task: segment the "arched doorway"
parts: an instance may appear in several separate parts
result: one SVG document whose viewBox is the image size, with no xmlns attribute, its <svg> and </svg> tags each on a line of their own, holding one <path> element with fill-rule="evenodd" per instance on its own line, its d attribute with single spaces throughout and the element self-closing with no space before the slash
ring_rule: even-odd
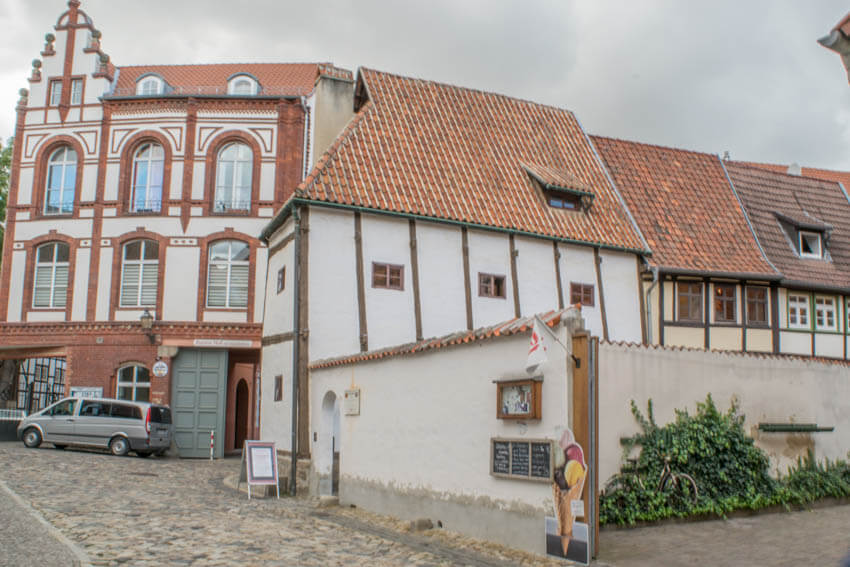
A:
<svg viewBox="0 0 850 567">
<path fill-rule="evenodd" d="M 247 384 L 245 380 L 240 380 L 236 388 L 235 411 L 235 444 L 234 449 L 240 449 L 244 446 L 244 442 L 247 438 L 250 414 L 249 391 Z"/>
<path fill-rule="evenodd" d="M 318 476 L 318 489 L 320 495 L 338 495 L 339 479 L 340 420 L 339 411 L 340 407 L 338 398 L 334 392 L 328 391 L 324 396 L 322 404 L 320 437 L 317 441 L 316 454 L 316 472 Z"/>
</svg>

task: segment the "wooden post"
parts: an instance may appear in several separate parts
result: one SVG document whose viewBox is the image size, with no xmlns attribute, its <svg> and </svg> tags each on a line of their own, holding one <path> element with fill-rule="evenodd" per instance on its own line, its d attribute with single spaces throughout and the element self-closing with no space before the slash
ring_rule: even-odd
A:
<svg viewBox="0 0 850 567">
<path fill-rule="evenodd" d="M 598 438 L 596 433 L 598 429 L 598 366 L 597 361 L 598 339 L 590 336 L 587 332 L 579 332 L 572 336 L 572 353 L 573 359 L 567 362 L 573 366 L 571 427 L 576 441 L 584 450 L 586 462 L 589 474 L 585 482 L 583 497 L 585 512 L 584 520 L 588 523 L 592 541 L 589 542 L 592 558 L 598 554 L 598 533 L 599 527 L 598 516 Z"/>
</svg>

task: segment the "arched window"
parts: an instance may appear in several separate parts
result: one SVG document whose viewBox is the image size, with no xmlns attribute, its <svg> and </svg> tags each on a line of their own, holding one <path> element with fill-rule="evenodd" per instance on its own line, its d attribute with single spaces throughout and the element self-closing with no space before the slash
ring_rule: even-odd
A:
<svg viewBox="0 0 850 567">
<path fill-rule="evenodd" d="M 137 85 L 137 95 L 144 96 L 149 96 L 162 94 L 162 89 L 163 81 L 157 77 L 150 76 L 140 81 Z"/>
<path fill-rule="evenodd" d="M 74 195 L 76 183 L 77 163 L 77 154 L 70 146 L 62 146 L 51 154 L 48 165 L 45 206 L 44 214 L 65 214 L 73 212 Z"/>
<path fill-rule="evenodd" d="M 217 159 L 216 187 L 214 203 L 214 212 L 221 212 L 232 210 L 250 210 L 253 167 L 253 152 L 248 145 L 238 142 L 234 142 L 226 145 L 220 150 Z"/>
<path fill-rule="evenodd" d="M 248 76 L 242 75 L 231 79 L 228 86 L 229 94 L 240 96 L 253 95 L 257 93 L 257 84 L 255 80 Z"/>
<path fill-rule="evenodd" d="M 127 243 L 123 248 L 123 257 L 121 278 L 120 307 L 151 307 L 156 306 L 158 274 L 158 243 L 151 240 L 137 240 Z"/>
<path fill-rule="evenodd" d="M 144 401 L 146 402 L 150 400 L 150 374 L 148 369 L 143 366 L 135 365 L 122 367 L 118 372 L 117 389 L 116 398 L 124 400 L 139 401 Z"/>
<path fill-rule="evenodd" d="M 164 159 L 164 152 L 162 146 L 156 143 L 144 143 L 136 152 L 133 159 L 133 169 L 131 207 L 131 212 L 157 212 L 161 211 Z"/>
<path fill-rule="evenodd" d="M 62 308 L 66 307 L 69 270 L 69 245 L 59 242 L 54 242 L 39 246 L 36 251 L 36 258 L 34 280 L 33 307 L 40 308 Z"/>
<path fill-rule="evenodd" d="M 208 277 L 206 298 L 208 307 L 231 308 L 247 308 L 248 299 L 249 265 L 250 248 L 246 243 L 233 240 L 217 241 L 211 245 L 209 251 Z"/>
</svg>

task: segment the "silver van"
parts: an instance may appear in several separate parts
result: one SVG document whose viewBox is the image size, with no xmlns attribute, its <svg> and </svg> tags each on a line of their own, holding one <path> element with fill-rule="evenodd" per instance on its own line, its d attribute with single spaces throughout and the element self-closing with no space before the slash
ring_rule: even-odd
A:
<svg viewBox="0 0 850 567">
<path fill-rule="evenodd" d="M 173 430 L 170 408 L 146 402 L 93 398 L 66 398 L 22 419 L 17 428 L 17 435 L 27 447 L 36 448 L 44 441 L 51 443 L 59 449 L 69 445 L 108 449 L 115 455 L 122 456 L 133 450 L 139 457 L 147 457 L 154 453 L 162 455 L 171 445 Z"/>
</svg>

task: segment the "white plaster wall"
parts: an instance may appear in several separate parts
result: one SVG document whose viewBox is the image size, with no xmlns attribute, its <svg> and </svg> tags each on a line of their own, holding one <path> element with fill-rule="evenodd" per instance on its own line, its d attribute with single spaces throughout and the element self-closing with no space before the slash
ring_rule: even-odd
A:
<svg viewBox="0 0 850 567">
<path fill-rule="evenodd" d="M 844 336 L 840 334 L 817 333 L 815 337 L 815 355 L 833 358 L 844 358 Z"/>
<path fill-rule="evenodd" d="M 174 218 L 155 216 L 140 216 L 136 217 L 122 217 L 104 218 L 102 222 L 102 236 L 105 238 L 116 238 L 135 231 L 138 227 L 142 227 L 146 230 L 160 235 L 177 237 L 178 236 L 184 236 L 179 218 Z"/>
<path fill-rule="evenodd" d="M 262 201 L 270 201 L 274 200 L 275 179 L 275 163 L 262 163 L 258 173 L 260 176 L 259 199 Z"/>
<path fill-rule="evenodd" d="M 82 168 L 82 176 L 80 192 L 80 202 L 92 202 L 95 200 L 97 173 L 97 162 L 92 164 L 85 164 Z"/>
<path fill-rule="evenodd" d="M 265 295 L 266 299 L 263 332 L 264 337 L 291 331 L 293 330 L 294 286 L 294 239 L 269 258 Z M 277 294 L 277 283 L 278 271 L 285 266 L 285 282 L 284 289 Z M 292 233 L 291 227 L 287 232 L 279 231 L 277 236 L 269 242 L 270 249 L 282 240 L 283 236 Z"/>
<path fill-rule="evenodd" d="M 7 322 L 20 322 L 22 317 L 23 297 L 26 263 L 26 251 L 13 251 L 11 259 L 11 272 L 9 298 L 7 313 Z"/>
<path fill-rule="evenodd" d="M 118 200 L 120 168 L 120 164 L 116 162 L 112 163 L 107 163 L 105 174 L 104 199 L 107 201 L 113 201 Z"/>
<path fill-rule="evenodd" d="M 787 354 L 800 354 L 808 356 L 812 354 L 812 350 L 811 333 L 805 332 L 780 331 L 780 352 Z"/>
<path fill-rule="evenodd" d="M 788 324 L 787 299 L 787 289 L 783 288 L 778 288 L 778 297 L 779 325 L 780 329 L 787 328 Z"/>
<path fill-rule="evenodd" d="M 423 489 L 446 496 L 481 497 L 499 502 L 506 508 L 532 506 L 542 513 L 552 509 L 552 491 L 550 483 L 496 478 L 489 474 L 490 438 L 495 437 L 558 439 L 569 422 L 566 353 L 553 350 L 549 361 L 542 369 L 542 420 L 521 423 L 496 418 L 496 386 L 492 381 L 527 377 L 525 366 L 529 335 L 524 334 L 437 350 L 410 356 L 388 358 L 378 361 L 311 371 L 311 410 L 312 430 L 319 433 L 322 401 L 327 391 L 332 391 L 342 400 L 346 388 L 360 388 L 360 416 L 342 416 L 340 448 L 340 476 L 379 484 L 400 492 Z M 566 344 L 566 330 L 559 328 L 560 340 Z M 340 483 L 341 499 L 345 501 L 345 487 Z"/>
<path fill-rule="evenodd" d="M 15 225 L 15 240 L 20 241 L 29 240 L 49 233 L 50 230 L 55 230 L 60 234 L 73 238 L 90 238 L 92 234 L 92 220 L 88 219 L 64 219 L 46 217 L 43 219 L 19 223 Z"/>
<path fill-rule="evenodd" d="M 261 375 L 261 406 L 260 435 L 263 440 L 274 441 L 278 450 L 289 451 L 291 446 L 291 410 L 292 388 L 291 376 L 292 372 L 292 355 L 293 341 L 288 341 L 274 345 L 264 346 L 262 350 Z M 274 401 L 274 381 L 276 375 L 282 375 L 282 401 Z"/>
<path fill-rule="evenodd" d="M 203 321 L 208 322 L 223 322 L 242 323 L 247 322 L 247 312 L 243 311 L 215 311 L 205 310 L 202 314 Z"/>
<path fill-rule="evenodd" d="M 197 298 L 199 282 L 200 248 L 196 247 L 178 247 L 170 246 L 166 248 L 165 261 L 163 304 L 163 319 L 170 321 L 195 321 L 197 317 Z"/>
<path fill-rule="evenodd" d="M 515 237 L 515 244 L 518 252 L 517 259 L 517 268 L 520 296 L 521 315 L 526 316 L 558 309 L 558 299 L 554 251 L 552 241 L 522 237 Z M 569 298 L 565 297 L 565 305 Z"/>
<path fill-rule="evenodd" d="M 600 270 L 604 291 L 605 303 L 609 334 L 609 340 L 616 341 L 642 342 L 639 286 L 637 275 L 636 255 L 603 250 L 599 253 L 602 260 Z"/>
<path fill-rule="evenodd" d="M 363 214 L 361 224 L 364 267 L 364 281 L 367 319 L 368 341 L 370 350 L 411 342 L 416 339 L 412 272 L 410 262 L 409 229 L 408 220 L 374 215 Z M 373 262 L 403 265 L 403 290 L 394 290 L 372 287 L 372 266 Z"/>
<path fill-rule="evenodd" d="M 513 294 L 513 285 L 511 275 L 510 250 L 508 234 L 475 230 L 469 229 L 468 233 L 470 276 L 473 319 L 473 328 L 477 328 L 491 325 L 511 319 L 515 316 Z M 480 297 L 479 292 L 479 273 L 484 273 L 505 276 L 505 298 Z"/>
<path fill-rule="evenodd" d="M 184 163 L 182 160 L 174 159 L 171 166 L 171 178 L 169 188 L 169 198 L 176 200 L 182 200 L 182 195 Z"/>
<path fill-rule="evenodd" d="M 111 293 L 112 264 L 114 252 L 112 247 L 102 247 L 99 262 L 99 279 L 97 289 L 95 312 L 96 321 L 109 320 L 109 308 Z"/>
<path fill-rule="evenodd" d="M 311 360 L 315 360 L 359 351 L 359 332 L 354 227 L 353 213 L 311 207 L 309 217 L 309 326 L 310 330 L 309 351 Z"/>
<path fill-rule="evenodd" d="M 424 337 L 442 336 L 466 328 L 466 306 L 463 270 L 462 239 L 460 228 L 449 225 L 416 221 L 419 270 L 421 311 L 423 332 Z"/>
<path fill-rule="evenodd" d="M 71 319 L 75 321 L 84 321 L 86 317 L 87 302 L 88 294 L 89 270 L 91 253 L 91 249 L 87 248 L 80 248 L 76 251 L 73 287 L 73 298 Z"/>
<path fill-rule="evenodd" d="M 204 199 L 205 167 L 204 155 L 197 155 L 193 164 L 193 172 L 191 198 L 194 200 L 200 200 Z"/>
<path fill-rule="evenodd" d="M 65 321 L 65 311 L 29 311 L 27 314 L 27 321 L 32 322 L 54 322 Z"/>
<path fill-rule="evenodd" d="M 138 322 L 140 318 L 144 313 L 145 310 L 141 309 L 133 309 L 129 310 L 125 309 L 116 310 L 114 317 L 114 321 L 125 321 Z M 154 320 L 158 320 L 156 311 L 153 309 L 148 309 L 149 313 L 153 316 Z"/>
<path fill-rule="evenodd" d="M 22 167 L 20 170 L 18 195 L 17 198 L 17 204 L 22 205 L 30 205 L 32 202 L 32 187 L 34 180 L 34 169 L 31 167 Z"/>
<path fill-rule="evenodd" d="M 268 262 L 268 248 L 263 247 L 257 249 L 256 254 L 255 267 L 255 288 L 254 299 L 255 303 L 254 308 L 254 322 L 263 323 L 264 305 L 266 294 L 266 273 Z"/>
<path fill-rule="evenodd" d="M 710 392 L 720 412 L 727 410 L 733 395 L 740 403 L 740 411 L 746 416 L 745 429 L 770 456 L 772 467 L 784 471 L 798 455 L 804 454 L 809 443 L 814 447 L 817 458 L 845 458 L 850 445 L 846 433 L 850 428 L 850 382 L 847 378 L 848 367 L 840 364 L 743 355 L 653 348 L 631 347 L 602 343 L 599 350 L 600 403 L 599 434 L 600 460 L 599 478 L 602 483 L 619 469 L 621 454 L 619 439 L 639 431 L 630 410 L 629 402 L 633 399 L 645 415 L 647 399 L 652 399 L 657 423 L 663 424 L 674 420 L 674 409 L 687 409 L 694 413 L 696 402 L 702 402 Z M 795 434 L 760 433 L 756 428 L 759 422 L 787 423 L 792 421 L 836 427 L 833 433 Z"/>
<path fill-rule="evenodd" d="M 217 216 L 213 217 L 203 217 L 191 218 L 187 227 L 186 234 L 189 235 L 204 236 L 222 231 L 226 227 L 232 228 L 236 231 L 254 237 L 259 236 L 265 226 L 268 222 L 268 219 L 245 217 L 236 217 Z"/>
<path fill-rule="evenodd" d="M 602 336 L 601 311 L 599 307 L 599 294 L 594 263 L 593 248 L 559 243 L 558 247 L 561 254 L 560 267 L 565 304 L 570 306 L 570 286 L 571 282 L 594 285 L 594 306 L 582 306 L 582 316 L 589 331 L 596 336 Z M 608 299 L 608 292 L 605 299 Z"/>
</svg>

